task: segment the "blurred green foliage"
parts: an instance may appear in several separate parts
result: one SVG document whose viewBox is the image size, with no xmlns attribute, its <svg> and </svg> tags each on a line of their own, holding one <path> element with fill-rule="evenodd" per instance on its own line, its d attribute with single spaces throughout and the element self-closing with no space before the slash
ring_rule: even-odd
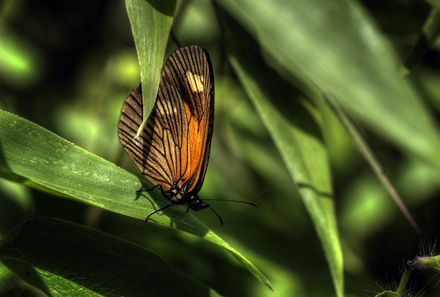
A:
<svg viewBox="0 0 440 297">
<path fill-rule="evenodd" d="M 53 132 L 87 150 L 137 174 L 137 170 L 120 145 L 117 136 L 117 124 L 124 99 L 140 81 L 138 61 L 124 1 L 86 1 L 74 2 L 11 0 L 0 3 L 0 108 L 23 117 Z M 250 209 L 244 205 L 214 204 L 226 224 L 220 229 L 217 217 L 208 211 L 194 214 L 246 256 L 268 277 L 280 296 L 335 296 L 329 268 L 314 227 L 282 158 L 269 133 L 242 87 L 228 60 L 222 35 L 213 6 L 207 0 L 180 1 L 172 29 L 182 45 L 197 44 L 208 49 L 215 69 L 216 97 L 215 126 L 209 168 L 199 197 L 250 201 L 259 204 L 260 209 Z M 375 295 L 399 280 L 401 266 L 419 252 L 420 240 L 400 213 L 339 124 L 327 110 L 320 115 L 332 171 L 334 199 L 344 258 L 346 296 Z M 146 247 L 194 278 L 225 296 L 273 296 L 273 292 L 266 289 L 235 260 L 216 246 L 188 234 L 112 213 L 66 199 L 62 199 L 0 179 L 0 237 L 4 237 L 16 226 L 30 216 L 56 217 L 86 225 Z M 433 239 L 438 236 L 439 183 L 440 176 L 437 170 L 419 159 L 407 154 L 369 127 L 360 126 L 363 134 L 426 236 Z M 360 3 L 403 59 L 414 43 L 431 8 L 420 1 L 396 1 L 364 1 Z M 440 58 L 438 43 L 422 57 L 409 78 L 437 122 L 440 110 Z M 0 267 L 0 296 L 40 294 Z M 425 290 L 425 297 L 439 295 L 438 275 L 413 273 L 413 295 Z M 177 47 L 171 40 L 167 54 Z M 288 79 L 293 79 L 282 70 L 276 69 Z M 435 249 L 433 245 L 423 247 L 423 251 Z"/>
</svg>

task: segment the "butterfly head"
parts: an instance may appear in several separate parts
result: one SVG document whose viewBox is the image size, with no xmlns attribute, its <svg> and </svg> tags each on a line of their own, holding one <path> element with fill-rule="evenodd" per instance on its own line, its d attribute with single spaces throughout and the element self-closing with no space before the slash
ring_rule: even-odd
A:
<svg viewBox="0 0 440 297">
<path fill-rule="evenodd" d="M 197 211 L 205 209 L 210 207 L 207 203 L 203 202 L 203 200 L 199 198 L 197 194 L 196 195 L 192 195 L 190 196 L 190 200 L 188 204 L 188 208 L 187 211 L 190 209 Z"/>
</svg>

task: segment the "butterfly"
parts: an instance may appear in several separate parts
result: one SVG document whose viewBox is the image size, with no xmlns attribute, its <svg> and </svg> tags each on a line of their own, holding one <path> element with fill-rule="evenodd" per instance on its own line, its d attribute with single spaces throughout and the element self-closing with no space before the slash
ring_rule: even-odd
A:
<svg viewBox="0 0 440 297">
<path fill-rule="evenodd" d="M 151 190 L 159 187 L 163 195 L 170 203 L 147 216 L 146 221 L 154 214 L 174 205 L 188 205 L 187 212 L 191 209 L 197 211 L 209 208 L 217 215 L 223 227 L 223 222 L 219 214 L 207 204 L 206 200 L 217 200 L 244 203 L 259 207 L 255 204 L 243 201 L 216 199 L 200 199 L 198 194 L 203 184 L 208 165 L 214 122 L 214 75 L 209 55 L 206 49 L 195 45 L 178 48 L 170 55 L 161 71 L 159 87 L 155 105 L 140 136 L 135 137 L 143 119 L 142 90 L 141 84 L 131 92 L 124 104 L 121 114 L 118 132 L 120 141 L 126 151 L 142 173 L 154 186 Z"/>
</svg>

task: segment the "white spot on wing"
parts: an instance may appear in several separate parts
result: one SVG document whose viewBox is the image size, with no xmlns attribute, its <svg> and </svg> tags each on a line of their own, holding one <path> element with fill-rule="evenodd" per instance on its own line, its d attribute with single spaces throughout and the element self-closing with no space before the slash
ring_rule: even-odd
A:
<svg viewBox="0 0 440 297">
<path fill-rule="evenodd" d="M 191 91 L 196 92 L 202 92 L 204 91 L 203 78 L 202 76 L 196 75 L 189 71 L 187 71 L 186 74 L 187 78 L 189 82 L 190 88 L 191 86 Z"/>
</svg>

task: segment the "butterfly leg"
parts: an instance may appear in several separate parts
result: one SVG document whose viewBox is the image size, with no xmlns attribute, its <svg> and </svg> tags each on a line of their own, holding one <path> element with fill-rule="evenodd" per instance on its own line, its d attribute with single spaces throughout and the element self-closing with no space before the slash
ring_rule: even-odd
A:
<svg viewBox="0 0 440 297">
<path fill-rule="evenodd" d="M 149 214 L 145 220 L 146 223 L 150 217 L 154 214 L 167 208 L 171 206 L 173 206 L 172 202 L 171 204 L 168 205 L 153 212 L 154 213 Z"/>
<path fill-rule="evenodd" d="M 142 192 L 144 192 L 151 191 L 161 185 L 157 185 L 149 189 L 145 189 L 136 191 L 137 193 Z"/>
</svg>

